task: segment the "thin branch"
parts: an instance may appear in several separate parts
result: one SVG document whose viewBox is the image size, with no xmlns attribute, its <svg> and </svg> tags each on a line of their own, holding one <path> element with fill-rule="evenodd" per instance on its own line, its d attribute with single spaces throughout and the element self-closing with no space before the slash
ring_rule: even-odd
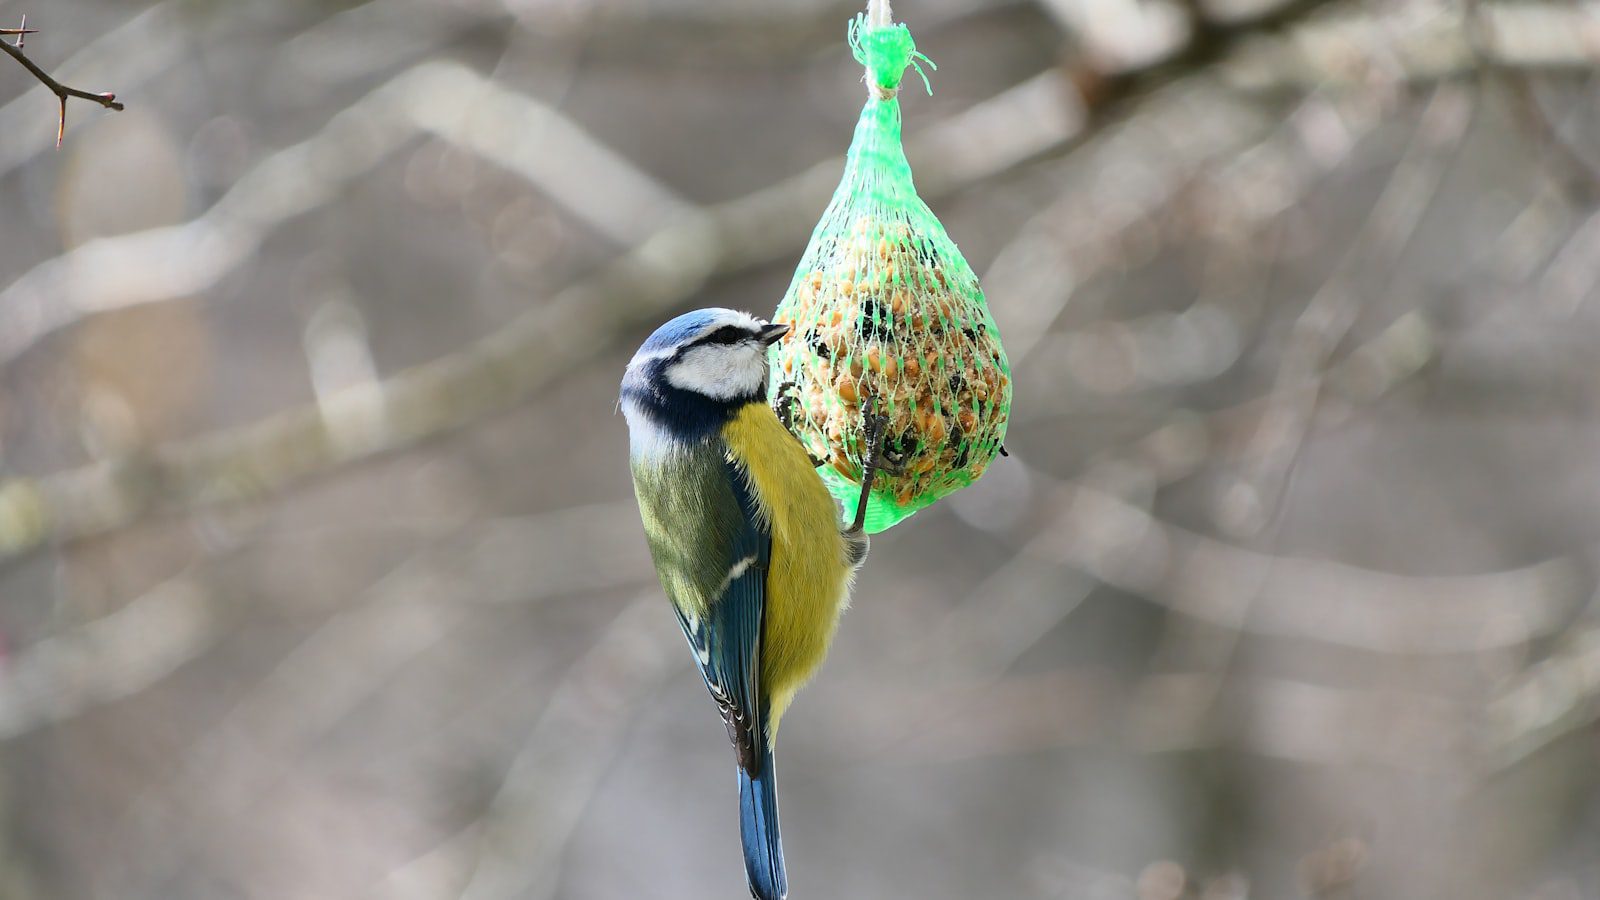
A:
<svg viewBox="0 0 1600 900">
<path fill-rule="evenodd" d="M 109 92 L 94 93 L 71 87 L 57 81 L 29 58 L 23 51 L 24 35 L 37 32 L 37 29 L 26 29 L 26 17 L 17 29 L 0 29 L 0 35 L 16 35 L 18 39 L 15 45 L 0 39 L 0 47 L 26 69 L 39 81 L 55 94 L 59 102 L 58 126 L 56 144 L 59 149 L 63 141 L 66 121 L 66 106 L 69 98 L 77 98 L 96 103 L 106 108 L 119 111 L 125 109 L 124 104 L 116 99 L 116 94 Z"/>
<path fill-rule="evenodd" d="M 61 71 L 114 71 L 124 93 L 135 90 L 162 73 L 168 72 L 182 59 L 189 46 L 184 27 L 184 14 L 178 10 L 182 0 L 163 0 L 84 44 L 57 66 Z M 37 114 L 37 107 L 29 91 L 0 106 L 0 176 L 9 173 L 44 151 L 49 141 L 40 131 L 28 126 Z"/>
<path fill-rule="evenodd" d="M 1079 569 L 1099 580 L 1193 618 L 1257 634 L 1342 646 L 1391 655 L 1447 655 L 1511 646 L 1558 629 L 1581 604 L 1590 587 L 1577 560 L 1558 556 L 1525 567 L 1461 576 L 1409 576 L 1315 558 L 1272 554 L 1239 547 L 1171 524 L 1115 494 L 1088 485 L 1057 481 L 1034 469 L 1028 473 L 1038 492 L 1052 491 L 1055 514 L 1041 523 L 1023 554 L 1045 562 Z"/>
<path fill-rule="evenodd" d="M 38 33 L 38 29 L 28 29 L 26 26 L 26 15 L 23 15 L 20 23 L 18 27 L 13 29 L 0 29 L 0 35 L 17 37 L 17 41 L 15 45 L 16 49 L 23 49 L 25 42 L 25 35 L 30 34 Z"/>
</svg>

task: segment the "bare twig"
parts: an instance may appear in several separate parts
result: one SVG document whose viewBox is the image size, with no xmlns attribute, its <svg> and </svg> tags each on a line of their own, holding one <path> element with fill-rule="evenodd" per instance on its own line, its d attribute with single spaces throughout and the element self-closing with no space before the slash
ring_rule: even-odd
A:
<svg viewBox="0 0 1600 900">
<path fill-rule="evenodd" d="M 28 29 L 26 26 L 26 15 L 23 15 L 20 23 L 18 27 L 13 29 L 10 28 L 0 29 L 0 35 L 17 37 L 17 41 L 15 45 L 16 49 L 23 49 L 25 42 L 25 35 L 30 34 L 38 33 L 38 29 Z"/>
<path fill-rule="evenodd" d="M 134 15 L 125 22 L 86 42 L 57 67 L 63 71 L 115 71 L 117 80 L 125 93 L 134 90 L 174 66 L 182 57 L 188 44 L 183 26 L 184 14 L 178 10 L 182 0 L 164 0 Z M 42 130 L 26 127 L 37 115 L 30 91 L 0 106 L 0 175 L 10 172 L 43 151 L 49 142 Z"/>
<path fill-rule="evenodd" d="M 120 111 L 124 109 L 124 104 L 116 99 L 116 94 L 109 92 L 94 93 L 71 87 L 57 81 L 29 58 L 23 51 L 23 41 L 26 34 L 37 33 L 37 29 L 27 29 L 25 16 L 17 29 L 0 29 L 0 35 L 16 35 L 18 39 L 14 45 L 0 39 L 0 47 L 26 69 L 39 81 L 57 96 L 59 103 L 58 126 L 56 144 L 59 149 L 64 138 L 68 98 L 77 98 L 96 103 L 106 108 Z"/>
</svg>

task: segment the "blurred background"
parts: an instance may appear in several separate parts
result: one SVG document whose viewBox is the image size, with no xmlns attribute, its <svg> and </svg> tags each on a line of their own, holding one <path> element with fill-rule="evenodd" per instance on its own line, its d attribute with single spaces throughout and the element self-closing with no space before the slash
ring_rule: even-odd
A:
<svg viewBox="0 0 1600 900">
<path fill-rule="evenodd" d="M 29 21 L 28 55 L 69 85 L 126 99 L 120 114 L 74 100 L 58 152 L 54 97 L 21 67 L 0 58 L 0 899 L 465 898 L 742 898 L 732 753 L 649 565 L 628 478 L 616 383 L 633 348 L 664 318 L 703 305 L 771 311 L 835 182 L 864 93 L 843 38 L 855 5 L 822 0 L 386 0 L 374 2 L 0 1 L 0 26 Z M 941 68 L 901 96 L 917 184 L 982 277 L 1017 373 L 1010 451 L 980 483 L 878 537 L 829 663 L 784 721 L 780 781 L 793 898 L 1399 899 L 1600 898 L 1600 297 L 1600 5 L 1574 0 L 901 0 L 894 9 Z"/>
</svg>

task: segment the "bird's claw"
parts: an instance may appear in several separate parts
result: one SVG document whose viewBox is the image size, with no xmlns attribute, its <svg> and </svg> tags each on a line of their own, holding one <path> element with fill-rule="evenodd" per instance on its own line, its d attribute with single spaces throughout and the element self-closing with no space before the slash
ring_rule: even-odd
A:
<svg viewBox="0 0 1600 900">
<path fill-rule="evenodd" d="M 780 384 L 776 393 L 778 398 L 774 408 L 776 414 L 784 428 L 792 433 L 794 432 L 794 409 L 795 397 L 791 389 L 796 385 L 791 381 L 786 381 Z"/>
<path fill-rule="evenodd" d="M 792 390 L 797 385 L 792 381 L 786 381 L 779 385 L 774 411 L 783 427 L 805 448 L 804 443 L 796 431 L 794 409 L 796 398 Z M 812 468 L 821 468 L 828 460 L 811 455 L 808 449 L 806 454 Z"/>
</svg>

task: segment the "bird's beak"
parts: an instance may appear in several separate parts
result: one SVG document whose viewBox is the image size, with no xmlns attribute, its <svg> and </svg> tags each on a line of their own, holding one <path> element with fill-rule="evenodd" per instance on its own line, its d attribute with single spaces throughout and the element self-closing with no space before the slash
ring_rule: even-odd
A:
<svg viewBox="0 0 1600 900">
<path fill-rule="evenodd" d="M 780 339 L 790 331 L 791 326 L 787 324 L 776 323 L 764 326 L 758 333 L 758 339 L 764 344 L 769 346 Z"/>
</svg>

